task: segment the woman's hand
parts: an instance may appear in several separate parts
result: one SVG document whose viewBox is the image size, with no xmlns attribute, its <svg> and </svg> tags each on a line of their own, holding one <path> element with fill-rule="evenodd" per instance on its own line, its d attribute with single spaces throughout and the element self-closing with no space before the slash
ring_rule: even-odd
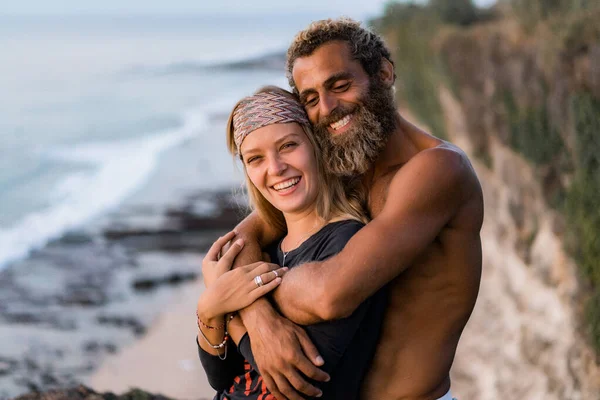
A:
<svg viewBox="0 0 600 400">
<path fill-rule="evenodd" d="M 212 320 L 227 313 L 237 311 L 246 307 L 278 286 L 288 268 L 281 268 L 277 265 L 263 262 L 258 262 L 231 270 L 234 259 L 243 247 L 243 240 L 238 240 L 229 248 L 221 258 L 217 260 L 219 253 L 225 244 L 231 240 L 235 234 L 231 232 L 217 240 L 209 250 L 203 261 L 202 273 L 207 290 L 201 296 L 198 302 L 198 313 L 203 319 Z"/>
<path fill-rule="evenodd" d="M 243 240 L 239 240 L 235 242 L 235 245 L 231 245 L 230 241 L 235 237 L 235 232 L 232 231 L 217 239 L 210 248 L 203 260 L 202 265 L 202 273 L 205 286 L 208 287 L 220 276 L 231 269 L 233 261 L 243 247 Z M 229 256 L 220 258 L 221 253 L 225 254 L 229 254 Z"/>
</svg>

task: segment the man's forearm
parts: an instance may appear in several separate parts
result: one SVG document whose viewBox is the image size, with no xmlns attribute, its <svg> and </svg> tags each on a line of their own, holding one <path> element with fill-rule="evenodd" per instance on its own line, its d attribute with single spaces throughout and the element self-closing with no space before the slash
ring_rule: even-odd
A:
<svg viewBox="0 0 600 400">
<path fill-rule="evenodd" d="M 262 260 L 262 247 L 268 245 L 284 234 L 269 226 L 254 212 L 247 217 L 235 228 L 236 232 L 236 237 L 244 240 L 244 248 L 236 258 L 234 262 L 233 268 L 250 264 Z M 248 307 L 238 312 L 245 326 L 251 330 L 256 325 L 267 323 L 269 318 L 275 317 L 276 312 L 267 300 L 260 298 Z"/>
<path fill-rule="evenodd" d="M 251 331 L 255 328 L 259 328 L 261 324 L 267 323 L 271 319 L 280 316 L 267 299 L 263 298 L 259 298 L 249 306 L 239 311 L 239 314 L 246 328 Z"/>
<path fill-rule="evenodd" d="M 255 211 L 245 218 L 236 226 L 235 230 L 238 238 L 243 238 L 247 245 L 249 241 L 256 246 L 249 249 L 245 247 L 241 254 L 237 256 L 235 266 L 242 265 L 246 265 L 260 260 L 261 254 L 261 249 L 272 243 L 286 233 L 267 224 Z M 246 263 L 241 265 L 240 261 Z M 252 253 L 254 256 L 247 256 Z"/>
<path fill-rule="evenodd" d="M 280 312 L 294 323 L 302 325 L 308 325 L 335 318 L 330 309 L 324 302 L 323 293 L 323 275 L 324 267 L 323 262 L 313 262 L 304 264 L 300 267 L 293 268 L 287 272 L 285 277 L 279 287 L 273 292 L 272 296 Z"/>
</svg>

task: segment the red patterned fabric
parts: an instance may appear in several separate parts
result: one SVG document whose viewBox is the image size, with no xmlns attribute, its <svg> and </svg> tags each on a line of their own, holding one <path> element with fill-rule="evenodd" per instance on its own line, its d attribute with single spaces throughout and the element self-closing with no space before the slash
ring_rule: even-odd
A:
<svg viewBox="0 0 600 400">
<path fill-rule="evenodd" d="M 271 124 L 296 122 L 302 124 L 309 124 L 306 114 L 301 104 L 293 99 L 273 92 L 263 92 L 245 98 L 241 101 L 234 111 L 233 117 L 234 133 L 234 139 L 238 152 L 243 141 L 252 131 Z"/>
</svg>

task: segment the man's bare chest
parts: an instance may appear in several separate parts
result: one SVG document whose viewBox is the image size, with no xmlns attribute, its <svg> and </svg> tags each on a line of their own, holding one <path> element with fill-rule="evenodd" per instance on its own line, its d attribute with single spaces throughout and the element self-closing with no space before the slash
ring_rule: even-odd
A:
<svg viewBox="0 0 600 400">
<path fill-rule="evenodd" d="M 369 200 L 368 206 L 372 217 L 375 218 L 383 209 L 388 199 L 389 189 L 390 184 L 395 174 L 395 170 L 394 173 L 389 173 L 379 178 L 370 185 L 368 198 Z"/>
</svg>

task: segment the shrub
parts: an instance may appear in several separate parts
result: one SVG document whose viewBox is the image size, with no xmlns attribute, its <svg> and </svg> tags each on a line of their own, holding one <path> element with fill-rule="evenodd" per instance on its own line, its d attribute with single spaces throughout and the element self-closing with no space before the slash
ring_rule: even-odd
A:
<svg viewBox="0 0 600 400">
<path fill-rule="evenodd" d="M 388 42 L 393 43 L 392 50 L 398 78 L 397 89 L 400 102 L 408 107 L 419 120 L 431 128 L 433 134 L 442 138 L 446 138 L 443 114 L 438 95 L 439 85 L 443 77 L 443 69 L 432 48 L 431 41 L 441 26 L 440 18 L 427 7 L 411 3 L 388 3 L 383 17 L 373 23 L 375 29 L 386 35 Z"/>
<path fill-rule="evenodd" d="M 523 27 L 528 31 L 533 31 L 540 22 L 545 21 L 554 16 L 558 16 L 562 18 L 571 14 L 593 9 L 598 7 L 598 0 L 509 0 L 510 8 L 513 14 Z"/>
<path fill-rule="evenodd" d="M 565 151 L 565 144 L 557 129 L 551 123 L 549 119 L 547 106 L 544 101 L 541 106 L 531 106 L 520 109 L 517 106 L 511 93 L 505 92 L 503 98 L 507 112 L 510 131 L 510 143 L 513 148 L 535 164 L 540 165 L 547 164 L 553 161 Z"/>
<path fill-rule="evenodd" d="M 472 2 L 471 0 L 431 0 L 429 4 L 433 12 L 437 14 L 444 23 L 453 24 L 464 26 L 470 25 L 478 21 L 478 10 Z"/>
<path fill-rule="evenodd" d="M 566 203 L 566 209 L 570 228 L 576 238 L 575 249 L 578 263 L 586 277 L 590 279 L 593 285 L 600 288 L 600 209 L 599 205 L 600 195 L 600 138 L 598 134 L 600 130 L 600 101 L 587 92 L 575 94 L 572 104 L 575 117 L 577 165 L 574 180 L 567 194 Z"/>
</svg>

